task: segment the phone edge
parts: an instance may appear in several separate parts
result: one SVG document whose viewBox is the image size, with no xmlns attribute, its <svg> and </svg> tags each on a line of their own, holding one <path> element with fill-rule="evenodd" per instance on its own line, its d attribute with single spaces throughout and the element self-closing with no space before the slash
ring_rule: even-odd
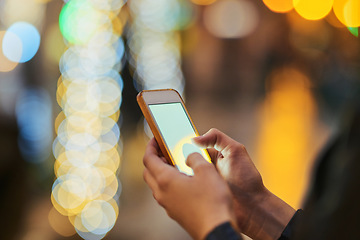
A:
<svg viewBox="0 0 360 240">
<path fill-rule="evenodd" d="M 165 145 L 165 141 L 161 135 L 159 130 L 155 122 L 155 121 L 151 115 L 147 105 L 144 99 L 143 98 L 143 92 L 152 91 L 162 91 L 160 90 L 143 90 L 137 94 L 137 101 L 140 108 L 150 128 L 159 147 L 162 153 L 167 161 L 170 165 L 175 166 L 175 164 L 169 152 L 169 151 Z M 165 89 L 168 90 L 170 89 Z"/>
</svg>

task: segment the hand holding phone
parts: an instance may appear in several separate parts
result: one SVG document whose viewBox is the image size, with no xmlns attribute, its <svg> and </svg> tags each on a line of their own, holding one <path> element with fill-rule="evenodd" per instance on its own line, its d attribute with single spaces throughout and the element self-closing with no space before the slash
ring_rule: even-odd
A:
<svg viewBox="0 0 360 240">
<path fill-rule="evenodd" d="M 186 159 L 188 155 L 194 152 L 200 153 L 207 161 L 211 163 L 211 159 L 206 149 L 202 149 L 194 144 L 191 139 L 199 135 L 186 109 L 183 101 L 178 92 L 172 89 L 162 89 L 160 90 L 144 90 L 138 94 L 137 99 L 139 105 L 162 152 L 168 163 L 174 165 L 179 171 L 189 175 L 193 175 L 193 170 L 186 165 Z"/>
</svg>

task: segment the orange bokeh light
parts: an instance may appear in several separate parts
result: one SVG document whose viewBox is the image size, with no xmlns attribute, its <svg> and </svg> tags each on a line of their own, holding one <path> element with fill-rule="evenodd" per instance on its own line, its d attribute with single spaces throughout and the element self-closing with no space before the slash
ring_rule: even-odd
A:
<svg viewBox="0 0 360 240">
<path fill-rule="evenodd" d="M 271 11 L 276 12 L 283 13 L 288 12 L 293 9 L 293 0 L 263 0 L 264 3 Z"/>
<path fill-rule="evenodd" d="M 261 126 L 257 152 L 257 157 L 259 161 L 257 165 L 261 173 L 264 180 L 264 184 L 275 194 L 295 208 L 300 207 L 302 197 L 305 191 L 307 183 L 307 177 L 311 164 L 308 147 L 312 145 L 311 130 L 316 109 L 310 89 L 310 79 L 303 73 L 297 69 L 289 66 L 288 68 L 280 69 L 274 71 L 267 80 L 268 92 L 263 106 L 260 111 Z"/>
<path fill-rule="evenodd" d="M 333 8 L 335 14 L 340 21 L 341 22 L 348 27 L 359 27 L 360 25 L 360 1 L 358 0 L 334 0 Z"/>
<path fill-rule="evenodd" d="M 209 5 L 215 2 L 217 0 L 191 0 L 194 4 L 201 5 Z"/>
<path fill-rule="evenodd" d="M 303 18 L 310 20 L 318 20 L 323 18 L 327 15 L 328 15 L 332 8 L 334 0 L 323 0 L 319 1 L 309 0 L 293 0 L 294 8 Z"/>
</svg>

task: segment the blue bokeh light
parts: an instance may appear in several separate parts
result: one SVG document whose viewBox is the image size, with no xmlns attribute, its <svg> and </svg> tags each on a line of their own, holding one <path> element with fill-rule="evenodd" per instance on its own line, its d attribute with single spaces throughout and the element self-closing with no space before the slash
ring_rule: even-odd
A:
<svg viewBox="0 0 360 240">
<path fill-rule="evenodd" d="M 49 154 L 51 148 L 50 144 L 52 139 L 52 125 L 51 121 L 52 111 L 51 101 L 50 97 L 46 91 L 42 89 L 26 89 L 20 96 L 17 102 L 16 109 L 16 114 L 18 126 L 20 131 L 19 144 L 21 151 L 27 161 L 36 163 L 45 161 Z"/>
<path fill-rule="evenodd" d="M 3 40 L 2 49 L 5 56 L 10 60 L 14 62 L 18 62 L 22 63 L 30 60 L 34 57 L 38 50 L 40 45 L 40 35 L 38 31 L 32 24 L 25 22 L 17 22 L 10 26 L 4 36 Z M 21 44 L 18 43 L 20 41 L 14 42 L 15 37 L 13 36 L 16 35 L 20 40 Z M 22 48 L 21 56 L 20 58 L 19 47 Z"/>
</svg>

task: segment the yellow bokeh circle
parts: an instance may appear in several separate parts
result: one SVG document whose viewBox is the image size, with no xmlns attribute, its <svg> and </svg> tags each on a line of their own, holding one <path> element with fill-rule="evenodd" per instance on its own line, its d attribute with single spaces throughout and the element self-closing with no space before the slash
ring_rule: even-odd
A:
<svg viewBox="0 0 360 240">
<path fill-rule="evenodd" d="M 276 12 L 283 13 L 288 12 L 293 9 L 293 0 L 263 0 L 264 3 L 271 11 Z"/>
<path fill-rule="evenodd" d="M 334 0 L 293 0 L 294 10 L 295 8 L 296 12 L 304 18 L 310 20 L 318 20 L 323 18 L 327 15 L 328 15 L 332 8 Z"/>
<path fill-rule="evenodd" d="M 202 5 L 209 5 L 215 2 L 217 0 L 191 0 L 191 2 L 195 3 L 193 4 Z"/>
<path fill-rule="evenodd" d="M 333 9 L 335 14 L 340 21 L 341 22 L 348 27 L 359 27 L 360 25 L 360 1 L 358 0 L 334 0 Z"/>
</svg>

